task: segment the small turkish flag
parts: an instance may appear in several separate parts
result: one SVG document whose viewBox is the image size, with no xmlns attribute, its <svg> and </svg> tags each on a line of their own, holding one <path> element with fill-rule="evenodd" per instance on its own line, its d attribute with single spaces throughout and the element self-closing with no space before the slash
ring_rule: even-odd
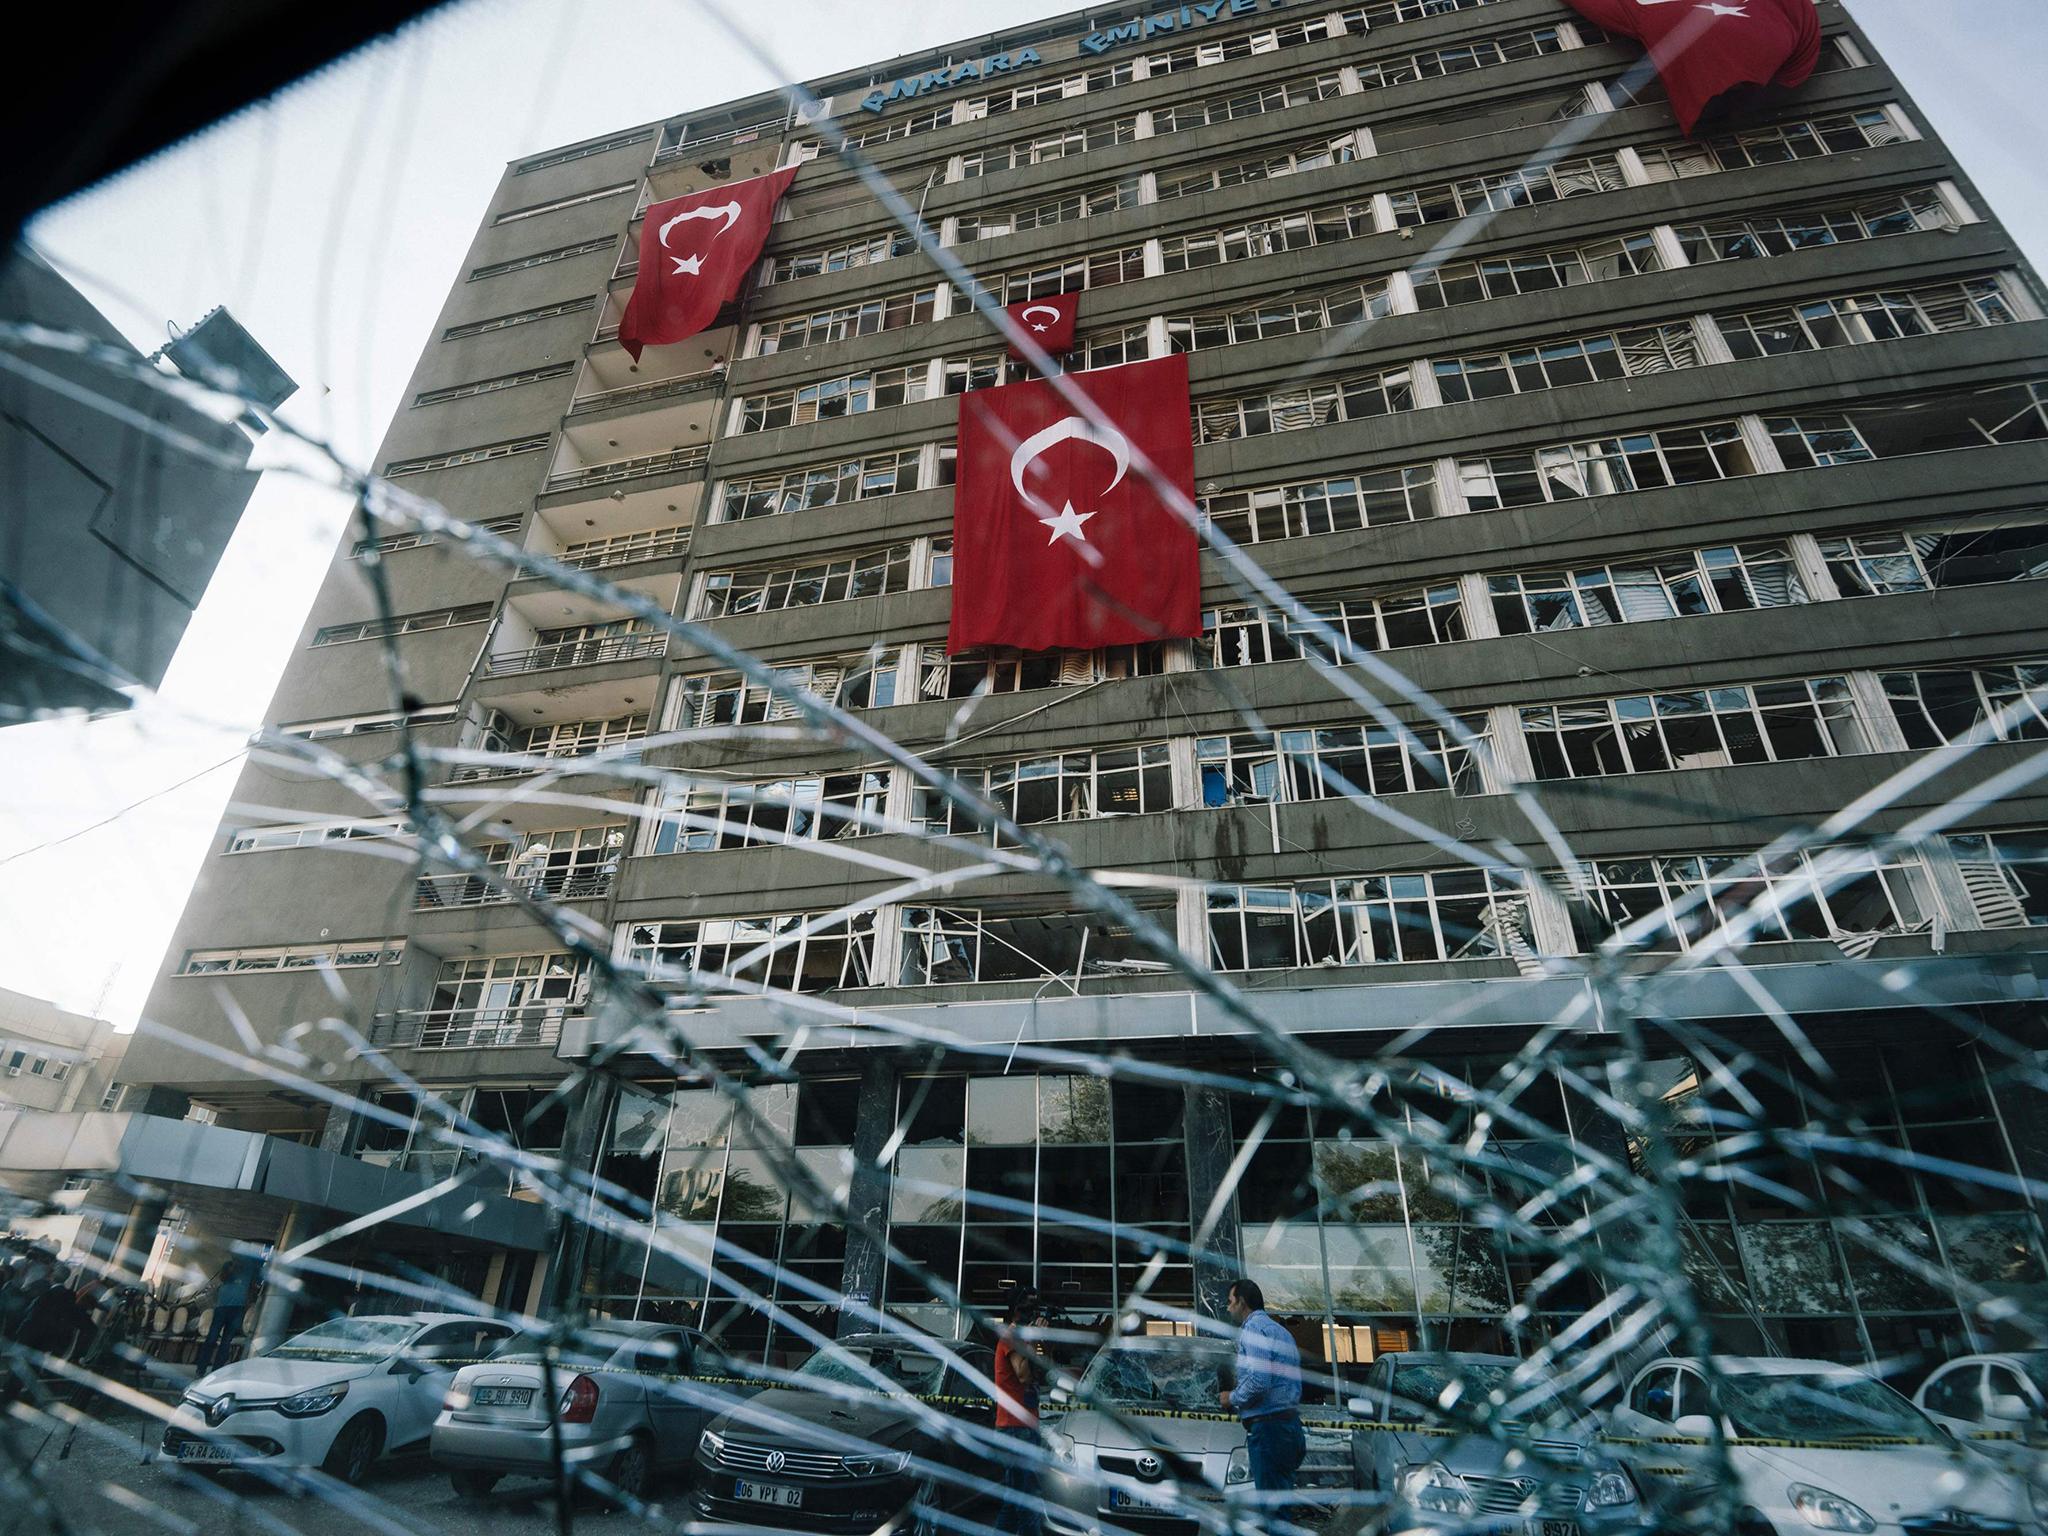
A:
<svg viewBox="0 0 2048 1536">
<path fill-rule="evenodd" d="M 1711 100 L 1743 84 L 1796 87 L 1809 78 L 1818 61 L 1821 31 L 1814 0 L 1568 0 L 1579 13 L 1601 27 L 1637 39 L 1645 45 L 1675 109 L 1681 129 L 1689 136 Z"/>
<path fill-rule="evenodd" d="M 1007 306 L 1005 312 L 1018 327 L 1049 354 L 1059 356 L 1070 350 L 1074 344 L 1078 305 L 1078 293 L 1062 293 Z M 1009 356 L 1024 360 L 1027 355 L 1014 340 L 1009 345 Z"/>
<path fill-rule="evenodd" d="M 1193 464 L 1187 358 L 1176 356 L 971 392 L 961 397 L 954 523 L 954 585 L 948 652 L 983 646 L 1087 649 L 1201 633 L 1199 550 L 1195 529 L 1155 487 L 1140 461 L 1192 504 Z M 1064 381 L 1096 407 L 1095 419 L 1077 412 L 1059 392 Z"/>
<path fill-rule="evenodd" d="M 708 328 L 726 303 L 736 295 L 764 245 L 776 205 L 798 168 L 792 167 L 759 177 L 713 187 L 650 206 L 643 217 L 637 277 L 619 329 L 619 342 L 637 362 L 645 345 L 678 343 Z"/>
</svg>

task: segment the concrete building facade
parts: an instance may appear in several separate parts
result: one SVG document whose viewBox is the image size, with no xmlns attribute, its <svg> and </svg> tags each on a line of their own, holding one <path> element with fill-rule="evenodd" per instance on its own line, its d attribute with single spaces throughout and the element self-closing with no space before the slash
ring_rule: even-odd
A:
<svg viewBox="0 0 2048 1536">
<path fill-rule="evenodd" d="M 1205 638 L 1094 654 L 946 657 L 955 394 L 1012 376 L 999 341 L 811 125 L 770 97 L 694 111 L 507 167 L 376 465 L 461 518 L 608 580 L 774 663 L 1053 835 L 1291 1034 L 1344 1060 L 1400 1049 L 1379 1113 L 1493 1141 L 1503 1202 L 1569 1178 L 1577 1156 L 1647 1157 L 1600 1100 L 1623 998 L 1682 1125 L 1733 1101 L 1716 1061 L 1740 1060 L 1788 1129 L 1855 1107 L 1875 1144 L 1990 1169 L 1989 1183 L 1914 1172 L 1879 1154 L 1805 1163 L 1762 1148 L 1689 1184 L 1686 1262 L 1731 1346 L 1863 1359 L 1991 1343 L 1972 1296 L 2042 1297 L 2040 1101 L 2009 1070 L 2041 1049 L 2048 804 L 2037 785 L 1913 826 L 2046 733 L 2040 575 L 2048 545 L 2048 344 L 2036 278 L 1967 175 L 1838 2 L 1812 82 L 1686 141 L 1654 83 L 1619 87 L 1637 54 L 1549 0 L 1377 0 L 1230 6 L 1080 13 L 812 84 L 830 114 L 999 303 L 1080 289 L 1078 369 L 1188 351 L 1203 512 L 1317 613 L 1396 666 L 1488 745 L 1478 755 L 1405 703 L 1406 746 L 1335 689 L 1205 553 Z M 458 755 L 431 768 L 432 796 L 501 879 L 572 910 L 620 964 L 713 971 L 780 935 L 750 978 L 979 1045 L 946 1053 L 741 997 L 675 1019 L 815 1173 L 978 1308 L 1033 1282 L 1077 1316 L 1111 1310 L 1158 1251 L 1155 1299 L 1213 1310 L 1223 1273 L 1248 1267 L 1311 1349 L 1342 1367 L 1419 1342 L 1495 1346 L 1569 1326 L 1597 1297 L 1474 1223 L 1427 1166 L 1353 1126 L 1165 1078 L 1003 1068 L 1016 1043 L 1201 1069 L 1218 1083 L 1274 1071 L 1272 1051 L 1048 877 L 1001 872 L 815 924 L 890 884 L 834 847 L 963 867 L 972 856 L 850 826 L 835 810 L 974 835 L 890 765 L 759 735 L 661 744 L 663 732 L 778 721 L 788 705 L 627 611 L 417 534 L 362 529 L 339 549 L 268 719 L 346 763 L 393 776 L 398 737 Z M 271 754 L 246 770 L 235 799 L 292 816 L 226 828 L 193 893 L 123 1076 L 152 1102 L 428 1180 L 463 1166 L 386 1062 L 535 1153 L 565 1153 L 646 1202 L 669 1232 L 773 1262 L 780 1303 L 830 1330 L 829 1291 L 952 1332 L 958 1309 L 785 1188 L 758 1126 L 620 1039 L 581 954 L 475 870 L 388 858 L 405 806 Z M 800 161 L 756 279 L 713 331 L 632 362 L 615 342 L 647 203 Z M 1636 917 L 1796 882 L 1818 851 L 1743 864 L 1772 838 L 1813 829 L 1976 728 L 1993 737 L 1963 764 L 1899 786 L 1842 837 L 1848 873 L 1762 922 L 1737 971 L 1698 947 L 1713 924 L 1690 916 L 1597 989 L 1600 945 Z M 802 1339 L 631 1233 L 557 1232 L 553 1292 L 619 1315 L 686 1317 L 785 1361 Z M 409 1257 L 510 1304 L 546 1294 L 545 1264 L 510 1262 L 481 1221 Z M 1584 902 L 1454 860 L 1442 839 L 1559 868 L 1521 798 L 1540 804 L 1582 865 Z M 1468 1095 L 1556 1021 L 1542 1071 L 1513 1079 L 1517 1126 L 1474 1122 Z M 245 1068 L 236 1018 L 332 1095 Z M 1199 1253 L 1189 1241 L 1239 1152 L 1244 1175 Z M 1367 789 L 1406 823 L 1327 793 L 1332 773 Z M 1904 1266 L 1851 1236 L 1860 1221 L 1925 1260 Z M 597 1062 L 566 1106 L 529 1113 L 573 1068 Z"/>
</svg>

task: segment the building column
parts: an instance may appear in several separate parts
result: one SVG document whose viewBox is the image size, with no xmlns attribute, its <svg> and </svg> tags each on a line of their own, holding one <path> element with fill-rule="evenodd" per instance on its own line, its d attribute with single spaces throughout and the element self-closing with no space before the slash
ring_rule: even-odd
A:
<svg viewBox="0 0 2048 1536">
<path fill-rule="evenodd" d="M 1198 1229 L 1219 1191 L 1226 1188 L 1234 1153 L 1228 1100 L 1218 1088 L 1205 1085 L 1185 1086 L 1185 1137 L 1192 1232 Z M 1212 1231 L 1193 1256 L 1193 1284 L 1196 1312 L 1205 1318 L 1224 1319 L 1229 1285 L 1243 1273 L 1242 1246 L 1234 1195 Z"/>
<path fill-rule="evenodd" d="M 877 1235 L 886 1230 L 892 1171 L 881 1155 L 895 1129 L 897 1071 L 890 1052 L 875 1049 L 866 1056 L 859 1091 L 847 1203 L 850 1214 L 867 1232 L 848 1224 L 840 1285 L 837 1333 L 840 1338 L 871 1331 L 877 1326 L 873 1314 L 880 1310 L 887 1270 L 887 1251 Z"/>
<path fill-rule="evenodd" d="M 551 1207 L 546 1255 L 547 1269 L 539 1314 L 550 1320 L 577 1306 L 591 1242 L 590 1226 L 584 1206 L 591 1197 L 570 1195 L 568 1212 Z M 587 1072 L 573 1093 L 561 1156 L 563 1168 L 578 1170 L 594 1180 L 620 1096 L 617 1081 L 606 1072 Z"/>
<path fill-rule="evenodd" d="M 289 1209 L 272 1246 L 273 1260 L 264 1272 L 261 1298 L 253 1325 L 248 1330 L 247 1355 L 253 1356 L 269 1349 L 291 1336 L 300 1286 L 298 1277 L 275 1262 L 276 1256 L 286 1252 L 310 1235 L 304 1206 L 294 1204 Z"/>
<path fill-rule="evenodd" d="M 153 1248 L 169 1202 L 160 1196 L 137 1199 L 131 1206 L 108 1260 L 109 1271 L 124 1284 L 140 1284 L 142 1272 Z"/>
</svg>

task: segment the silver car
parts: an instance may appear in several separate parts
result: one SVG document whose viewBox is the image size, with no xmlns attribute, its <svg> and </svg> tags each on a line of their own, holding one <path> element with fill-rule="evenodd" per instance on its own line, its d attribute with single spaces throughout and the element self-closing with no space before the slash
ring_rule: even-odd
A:
<svg viewBox="0 0 2048 1536">
<path fill-rule="evenodd" d="M 431 1459 L 446 1469 L 458 1494 L 483 1498 L 504 1475 L 553 1477 L 557 1427 L 564 1458 L 606 1481 L 621 1494 L 640 1498 L 663 1471 L 690 1467 L 704 1425 L 720 1408 L 700 1389 L 675 1379 L 699 1371 L 727 1374 L 727 1366 L 709 1342 L 692 1330 L 654 1323 L 606 1322 L 577 1335 L 553 1359 L 550 1395 L 543 1337 L 529 1334 L 513 1339 L 486 1360 L 457 1372 L 432 1430 Z"/>
<path fill-rule="evenodd" d="M 1218 1386 L 1235 1353 L 1226 1342 L 1180 1336 L 1137 1336 L 1113 1342 L 1099 1353 L 1084 1372 L 1069 1410 L 1048 1403 L 1044 1423 L 1051 1458 L 1043 1482 L 1048 1527 L 1060 1536 L 1092 1536 L 1115 1531 L 1144 1532 L 1185 1523 L 1194 1507 L 1253 1497 L 1245 1434 L 1240 1423 L 1218 1412 Z M 1298 1479 L 1304 1505 L 1318 1502 L 1312 1489 L 1345 1489 L 1350 1482 L 1343 1433 L 1310 1427 L 1306 1460 Z"/>
<path fill-rule="evenodd" d="M 1595 1445 L 1600 1426 L 1588 1416 L 1559 1410 L 1546 1423 L 1542 1382 L 1515 1375 L 1524 1362 L 1504 1354 L 1411 1352 L 1384 1355 L 1368 1369 L 1363 1392 L 1347 1405 L 1358 1423 L 1351 1440 L 1357 1486 L 1374 1497 L 1373 1527 L 1406 1532 L 1439 1530 L 1499 1536 L 1610 1536 L 1652 1529 L 1653 1523 L 1630 1471 Z M 1506 1407 L 1512 1416 L 1488 1431 L 1460 1432 L 1477 1410 Z"/>
</svg>

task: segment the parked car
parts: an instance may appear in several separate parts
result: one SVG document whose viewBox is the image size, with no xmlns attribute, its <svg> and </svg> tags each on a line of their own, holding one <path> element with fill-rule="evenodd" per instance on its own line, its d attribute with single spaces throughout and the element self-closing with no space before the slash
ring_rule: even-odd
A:
<svg viewBox="0 0 2048 1536">
<path fill-rule="evenodd" d="M 872 1333 L 837 1341 L 806 1361 L 786 1384 L 765 1390 L 713 1420 L 699 1439 L 693 1507 L 702 1518 L 753 1525 L 785 1525 L 823 1533 L 866 1533 L 914 1503 L 951 1514 L 988 1507 L 989 1495 L 957 1484 L 947 1473 L 980 1482 L 991 1475 L 984 1449 L 960 1444 L 926 1425 L 917 1398 L 951 1399 L 943 1409 L 972 1429 L 992 1427 L 994 1402 L 983 1385 L 994 1366 L 989 1347 Z"/>
<path fill-rule="evenodd" d="M 1524 1536 L 1592 1536 L 1649 1530 L 1652 1526 L 1633 1476 L 1616 1458 L 1598 1449 L 1599 1422 L 1547 1393 L 1516 1357 L 1495 1354 L 1414 1352 L 1384 1355 L 1368 1370 L 1363 1393 L 1347 1405 L 1362 1422 L 1351 1436 L 1352 1461 L 1358 1488 L 1384 1498 L 1374 1522 L 1399 1531 L 1502 1529 Z M 1492 1409 L 1489 1429 L 1466 1428 L 1481 1407 Z M 1516 1516 L 1515 1520 L 1483 1522 L 1483 1517 Z"/>
<path fill-rule="evenodd" d="M 562 1453 L 595 1471 L 622 1494 L 642 1498 L 658 1475 L 689 1467 L 708 1413 L 703 1392 L 672 1379 L 699 1371 L 726 1375 L 726 1363 L 709 1341 L 691 1329 L 654 1323 L 604 1322 L 582 1331 L 547 1363 L 545 1335 L 523 1334 L 505 1341 L 488 1359 L 456 1373 L 432 1429 L 431 1455 L 460 1495 L 481 1499 L 506 1475 L 553 1477 L 557 1425 Z M 553 1372 L 552 1398 L 546 1381 Z"/>
<path fill-rule="evenodd" d="M 1898 1536 L 2034 1532 L 2038 1529 L 2022 1482 L 1948 1433 L 1898 1393 L 1861 1372 L 1836 1363 L 1796 1359 L 1717 1357 L 1711 1363 L 1718 1379 L 1711 1383 L 1700 1361 L 1666 1357 L 1641 1368 L 1609 1420 L 1608 1434 L 1633 1462 L 1661 1467 L 1666 1485 L 1681 1493 L 1696 1492 L 1704 1483 L 1717 1427 L 1747 1516 L 1743 1532 L 1790 1534 L 1817 1530 Z M 1631 1451 L 1625 1441 L 1672 1440 Z"/>
<path fill-rule="evenodd" d="M 1987 1432 L 2010 1432 L 2034 1439 L 2048 1421 L 2048 1351 L 1968 1355 L 1951 1360 L 1927 1376 L 1912 1399 L 1924 1413 L 1964 1437 Z"/>
<path fill-rule="evenodd" d="M 316 1468 L 354 1484 L 382 1454 L 425 1445 L 443 1394 L 459 1365 L 485 1355 L 514 1330 L 505 1323 L 448 1313 L 339 1317 L 295 1336 L 273 1349 L 211 1372 L 187 1388 L 164 1433 L 160 1455 L 178 1464 L 215 1468 Z"/>
<path fill-rule="evenodd" d="M 1200 1506 L 1219 1506 L 1231 1493 L 1252 1491 L 1242 1424 L 1218 1411 L 1219 1377 L 1233 1362 L 1234 1346 L 1220 1339 L 1141 1334 L 1112 1342 L 1097 1354 L 1081 1376 L 1071 1409 L 1045 1416 L 1052 1459 L 1043 1481 L 1049 1528 L 1073 1536 L 1110 1529 L 1153 1530 L 1163 1520 L 1180 1529 Z M 1298 1481 L 1305 1505 L 1317 1502 L 1313 1490 L 1349 1487 L 1348 1451 L 1343 1434 L 1319 1428 L 1308 1431 L 1308 1449 Z M 1174 1413 L 1200 1414 L 1194 1418 L 1168 1417 Z"/>
</svg>

